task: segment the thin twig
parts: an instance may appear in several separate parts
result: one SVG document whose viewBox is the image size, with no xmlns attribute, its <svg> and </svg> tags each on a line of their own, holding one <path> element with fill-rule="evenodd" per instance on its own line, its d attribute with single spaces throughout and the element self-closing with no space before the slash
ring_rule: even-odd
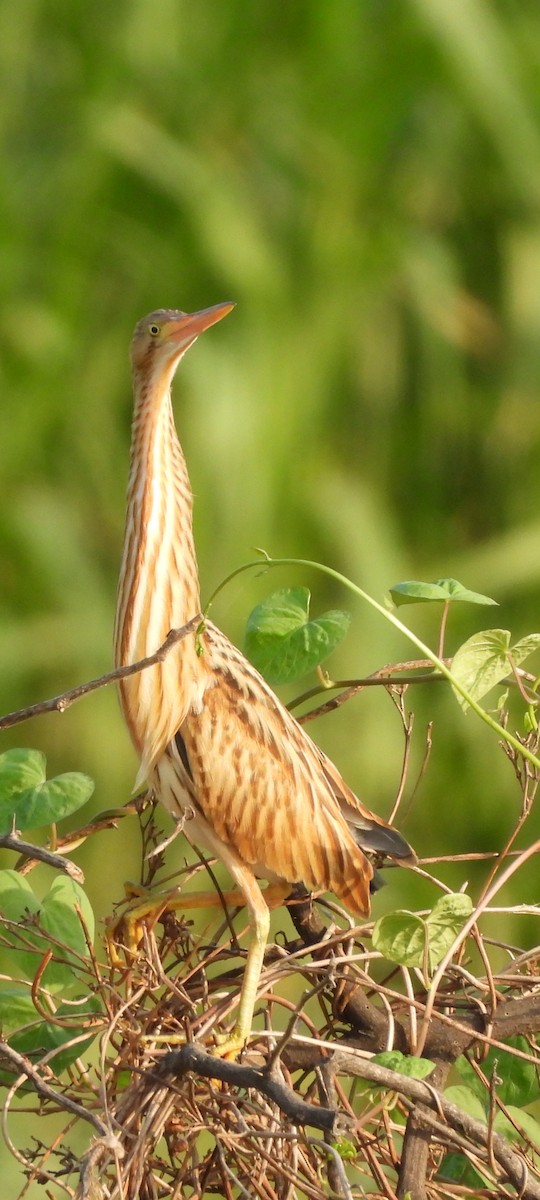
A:
<svg viewBox="0 0 540 1200">
<path fill-rule="evenodd" d="M 80 867 L 64 856 L 28 842 L 22 839 L 16 831 L 11 833 L 0 836 L 0 848 L 12 850 L 17 852 L 26 858 L 37 860 L 56 869 L 62 870 L 79 883 L 84 884 L 84 874 Z"/>
<path fill-rule="evenodd" d="M 304 723 L 333 711 L 368 687 L 382 686 L 386 687 L 438 683 L 442 682 L 447 678 L 433 669 L 427 670 L 430 664 L 430 660 L 411 660 L 411 661 L 384 666 L 367 677 L 333 681 L 322 686 L 318 685 L 306 691 L 291 701 L 287 706 L 292 711 L 304 703 L 330 690 L 344 689 L 323 704 L 297 717 L 298 723 Z M 537 677 L 521 668 L 515 668 L 515 674 L 523 681 L 534 682 Z M 518 682 L 513 673 L 500 682 L 509 687 L 518 687 Z M 452 662 L 452 658 L 440 659 L 450 670 Z M 392 673 L 410 671 L 408 675 Z"/>
<path fill-rule="evenodd" d="M 334 681 L 324 686 L 318 685 L 306 691 L 289 703 L 288 707 L 292 710 L 307 701 L 330 690 L 341 690 L 339 694 L 318 707 L 308 711 L 297 718 L 300 723 L 313 719 L 334 710 L 366 688 L 378 686 L 391 687 L 422 683 L 441 682 L 445 677 L 430 668 L 429 660 L 413 660 L 401 663 L 385 665 L 367 677 Z M 451 659 L 443 660 L 450 668 Z M 411 674 L 398 674 L 398 672 L 411 672 Z"/>
<path fill-rule="evenodd" d="M 428 1035 L 433 1007 L 439 986 L 446 970 L 455 953 L 464 942 L 484 909 L 488 907 L 491 900 L 509 878 L 531 857 L 540 852 L 540 839 L 531 845 L 517 859 L 513 861 L 484 894 L 481 903 L 477 904 L 474 910 L 454 940 L 438 966 L 432 980 L 426 1001 L 425 1010 L 419 1032 L 417 1054 L 421 1055 Z"/>
<path fill-rule="evenodd" d="M 63 712 L 79 699 L 96 690 L 138 673 L 163 661 L 173 647 L 200 626 L 202 618 L 198 613 L 186 624 L 169 632 L 166 639 L 154 653 L 128 666 L 121 667 L 69 690 L 55 697 L 7 714 L 0 718 L 0 730 L 6 729 L 40 715 L 51 712 Z"/>
<path fill-rule="evenodd" d="M 59 1092 L 45 1083 L 37 1070 L 27 1058 L 12 1048 L 4 1039 L 0 1037 L 0 1059 L 5 1057 L 19 1072 L 20 1079 L 28 1078 L 37 1092 L 41 1097 L 50 1101 L 81 1119 L 91 1123 L 102 1137 L 109 1138 L 110 1133 L 107 1127 L 99 1118 L 82 1105 L 78 1104 L 67 1095 Z M 11 1088 L 11 1092 L 19 1082 L 19 1078 Z M 7 1113 L 7 1103 L 3 1112 Z"/>
</svg>

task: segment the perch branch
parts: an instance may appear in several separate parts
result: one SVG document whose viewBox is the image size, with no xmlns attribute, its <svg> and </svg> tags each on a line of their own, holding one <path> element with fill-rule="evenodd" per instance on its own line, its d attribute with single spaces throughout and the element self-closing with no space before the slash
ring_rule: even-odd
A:
<svg viewBox="0 0 540 1200">
<path fill-rule="evenodd" d="M 89 681 L 59 695 L 22 709 L 7 714 L 0 718 L 0 730 L 8 728 L 49 712 L 63 712 L 75 702 L 91 692 L 140 672 L 163 661 L 173 647 L 190 633 L 195 631 L 201 623 L 203 617 L 199 613 L 186 624 L 169 632 L 164 642 L 153 654 L 125 667 L 121 667 Z"/>
<path fill-rule="evenodd" d="M 350 1051 L 346 1053 L 323 1043 L 321 1050 L 330 1060 L 334 1073 L 353 1074 L 386 1091 L 400 1093 L 409 1108 L 421 1104 L 435 1111 L 438 1117 L 442 1115 L 452 1128 L 457 1129 L 474 1145 L 487 1149 L 489 1140 L 496 1161 L 506 1177 L 524 1200 L 540 1200 L 540 1184 L 531 1177 L 524 1159 L 510 1148 L 505 1138 L 488 1130 L 487 1126 L 470 1116 L 430 1085 L 374 1063 Z M 256 1089 L 277 1105 L 295 1124 L 313 1126 L 335 1137 L 338 1124 L 344 1118 L 333 1109 L 320 1107 L 299 1100 L 295 1093 L 264 1070 L 220 1059 L 211 1055 L 193 1043 L 177 1051 L 168 1053 L 157 1068 L 146 1075 L 162 1085 L 166 1076 L 182 1077 L 188 1072 L 229 1083 L 236 1087 Z"/>
<path fill-rule="evenodd" d="M 0 849 L 9 849 L 17 852 L 26 858 L 42 862 L 56 869 L 64 871 L 71 877 L 81 884 L 84 883 L 84 873 L 77 865 L 64 856 L 23 840 L 17 832 L 0 836 Z"/>
<path fill-rule="evenodd" d="M 335 1110 L 314 1105 L 302 1101 L 292 1090 L 275 1078 L 272 1073 L 258 1068 L 246 1066 L 210 1055 L 196 1044 L 189 1043 L 180 1050 L 168 1053 L 151 1075 L 154 1080 L 158 1078 L 161 1086 L 167 1075 L 181 1077 L 189 1071 L 205 1078 L 217 1079 L 237 1087 L 256 1089 L 277 1105 L 295 1124 L 312 1126 L 330 1134 L 336 1133 L 336 1123 L 344 1119 Z"/>
</svg>

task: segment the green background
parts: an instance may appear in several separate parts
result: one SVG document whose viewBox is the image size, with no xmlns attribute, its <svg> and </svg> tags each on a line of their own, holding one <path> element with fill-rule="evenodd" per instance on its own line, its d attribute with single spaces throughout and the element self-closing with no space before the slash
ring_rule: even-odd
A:
<svg viewBox="0 0 540 1200">
<path fill-rule="evenodd" d="M 182 366 L 176 390 L 178 424 L 192 473 L 203 596 L 260 545 L 273 554 L 320 559 L 345 572 L 378 598 L 398 579 L 452 576 L 500 601 L 500 611 L 463 608 L 450 624 L 449 649 L 484 624 L 509 626 L 518 637 L 536 627 L 540 547 L 537 386 L 540 312 L 540 16 L 537 6 L 438 0 L 318 3 L 170 2 L 78 5 L 27 0 L 3 8 L 0 38 L 4 180 L 0 204 L 2 323 L 0 690 L 2 711 L 28 703 L 107 670 L 123 527 L 131 400 L 127 353 L 133 323 L 159 305 L 192 309 L 233 297 L 236 312 L 201 339 Z M 434 690 L 414 697 L 416 754 L 421 757 L 426 716 L 435 715 L 433 760 L 406 824 L 422 855 L 499 846 L 518 809 L 510 771 L 487 734 Z M 136 765 L 111 691 L 4 736 L 2 745 L 33 744 L 46 750 L 52 769 L 82 769 L 97 778 L 97 807 L 117 805 L 128 796 Z M 401 730 L 389 701 L 370 692 L 315 729 L 352 784 L 371 805 L 387 812 L 401 769 Z M 213 615 L 236 640 L 254 603 L 272 588 L 302 581 L 313 588 L 313 613 L 351 600 L 321 577 L 280 571 L 260 582 L 243 576 L 221 598 Z M 336 674 L 361 675 L 412 650 L 378 618 L 354 601 L 354 628 L 330 666 Z M 102 835 L 81 858 L 118 861 L 121 832 Z M 406 612 L 414 629 L 433 639 L 438 615 L 425 609 Z"/>
<path fill-rule="evenodd" d="M 181 367 L 175 408 L 196 494 L 196 533 L 204 597 L 258 545 L 273 553 L 322 560 L 344 572 L 378 598 L 398 579 L 452 576 L 500 601 L 500 610 L 463 607 L 450 623 L 448 651 L 484 624 L 509 627 L 517 637 L 536 629 L 540 564 L 538 380 L 540 361 L 540 13 L 536 0 L 206 0 L 20 1 L 0 6 L 2 188 L 0 193 L 1 399 L 0 434 L 0 707 L 3 712 L 57 692 L 109 669 L 116 580 L 121 550 L 131 410 L 128 346 L 135 320 L 156 306 L 197 309 L 230 298 L 238 305 L 226 322 L 203 336 Z M 501 848 L 519 813 L 519 792 L 495 740 L 440 687 L 408 694 L 417 714 L 406 800 L 414 790 L 428 718 L 435 721 L 431 762 L 402 827 L 423 856 Z M 53 771 L 80 769 L 96 778 L 95 812 L 125 803 L 137 766 L 110 689 L 59 716 L 48 716 L 2 736 L 2 749 L 18 744 L 43 748 Z M 404 736 L 390 700 L 371 691 L 311 729 L 368 805 L 388 814 L 400 777 Z M 314 614 L 326 607 L 353 607 L 353 629 L 329 668 L 337 675 L 360 675 L 413 652 L 384 622 L 321 576 L 279 571 L 260 581 L 244 575 L 222 595 L 212 615 L 235 640 L 241 640 L 248 612 L 265 593 L 293 582 L 312 586 Z M 137 867 L 137 832 L 127 820 L 77 852 L 97 911 L 103 916 Z M 433 903 L 439 893 L 399 872 L 376 908 Z M 427 608 L 405 612 L 414 630 L 434 641 L 438 614 Z M 484 874 L 468 863 L 441 872 L 454 887 Z M 537 900 L 536 871 L 521 877 L 519 899 Z M 530 919 L 511 939 L 533 937 Z"/>
</svg>

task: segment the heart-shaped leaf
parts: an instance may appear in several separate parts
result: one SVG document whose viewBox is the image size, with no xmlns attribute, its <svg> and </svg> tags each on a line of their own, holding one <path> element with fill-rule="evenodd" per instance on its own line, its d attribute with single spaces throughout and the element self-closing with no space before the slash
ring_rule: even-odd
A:
<svg viewBox="0 0 540 1200">
<path fill-rule="evenodd" d="M 472 910 L 472 900 L 468 895 L 461 893 L 456 893 L 442 896 L 437 902 L 426 920 L 428 935 L 429 961 L 431 970 L 440 962 L 463 927 Z"/>
<path fill-rule="evenodd" d="M 451 578 L 445 578 L 432 582 L 410 580 L 395 584 L 390 590 L 390 594 L 396 606 L 429 602 L 444 602 L 455 601 L 485 605 L 496 605 L 498 602 L 489 597 L 466 588 L 458 580 Z"/>
<path fill-rule="evenodd" d="M 473 909 L 470 897 L 459 893 L 442 896 L 425 920 L 417 915 L 404 910 L 385 915 L 376 922 L 373 931 L 373 945 L 390 961 L 409 966 L 425 967 L 427 954 L 427 965 L 430 971 L 440 962 Z"/>
<path fill-rule="evenodd" d="M 510 642 L 511 636 L 508 630 L 495 629 L 478 632 L 466 641 L 457 651 L 452 662 L 452 673 L 476 702 L 506 677 L 512 665 L 519 666 L 533 653 L 540 648 L 540 634 L 534 633 L 526 636 L 511 646 Z M 468 703 L 455 688 L 456 697 L 464 711 L 469 707 Z"/>
<path fill-rule="evenodd" d="M 286 683 L 301 677 L 319 665 L 345 637 L 350 623 L 350 614 L 339 610 L 329 611 L 315 619 L 309 620 L 310 592 L 306 587 L 280 589 L 266 598 L 251 613 L 247 623 L 245 643 L 246 654 L 261 673 L 270 683 Z"/>
<path fill-rule="evenodd" d="M 5 921 L 4 938 L 11 944 L 2 949 L 3 969 L 15 979 L 33 979 L 45 954 L 50 951 L 53 957 L 42 975 L 42 983 L 51 989 L 65 991 L 80 983 L 79 974 L 89 954 L 83 923 L 91 940 L 94 932 L 94 916 L 86 895 L 76 882 L 67 876 L 58 876 L 40 904 L 27 881 L 13 870 L 2 870 L 0 874 L 0 915 Z"/>
<path fill-rule="evenodd" d="M 422 966 L 424 962 L 427 936 L 427 930 L 425 921 L 415 914 L 404 910 L 400 910 L 393 913 L 386 914 L 375 923 L 373 931 L 373 943 L 376 949 L 390 961 L 409 966 Z"/>
<path fill-rule="evenodd" d="M 476 702 L 506 677 L 512 665 L 519 666 L 526 658 L 540 647 L 540 634 L 531 634 L 523 638 L 512 646 L 510 631 L 501 629 L 479 631 L 470 638 L 457 650 L 452 662 L 452 674 Z M 468 703 L 457 689 L 454 690 L 456 697 L 464 712 L 469 707 Z"/>
<path fill-rule="evenodd" d="M 14 827 L 21 831 L 56 822 L 76 811 L 85 804 L 92 794 L 94 787 L 93 781 L 86 775 L 76 772 L 65 773 L 47 781 L 45 756 L 40 751 L 25 749 L 11 749 L 0 755 L 0 835 L 10 833 Z"/>
</svg>

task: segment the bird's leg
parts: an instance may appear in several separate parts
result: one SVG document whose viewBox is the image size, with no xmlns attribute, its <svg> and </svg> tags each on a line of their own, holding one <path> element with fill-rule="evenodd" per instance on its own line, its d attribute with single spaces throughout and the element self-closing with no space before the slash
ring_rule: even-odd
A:
<svg viewBox="0 0 540 1200">
<path fill-rule="evenodd" d="M 166 910 L 180 907 L 179 892 L 177 888 L 163 893 L 154 893 L 143 887 L 129 883 L 124 885 L 127 899 L 137 901 L 119 917 L 108 919 L 106 923 L 106 938 L 111 962 L 115 966 L 120 966 L 122 961 L 118 951 L 118 944 L 131 955 L 135 956 L 143 935 L 143 924 L 152 929 Z M 190 907 L 189 898 L 185 897 L 187 901 L 186 907 Z"/>
<path fill-rule="evenodd" d="M 218 1038 L 215 1053 L 221 1057 L 235 1058 L 244 1046 L 249 1036 L 268 936 L 270 923 L 270 908 L 267 898 L 273 902 L 272 907 L 281 904 L 290 891 L 290 886 L 282 882 L 271 886 L 264 893 L 259 886 L 253 873 L 236 859 L 231 856 L 227 861 L 227 867 L 233 877 L 242 889 L 243 899 L 248 909 L 251 935 L 248 947 L 247 957 L 239 1003 L 238 1015 L 231 1034 Z"/>
<path fill-rule="evenodd" d="M 122 929 L 126 949 L 132 954 L 136 953 L 137 948 L 142 939 L 142 926 L 145 922 L 152 928 L 165 911 L 200 909 L 219 907 L 223 903 L 229 908 L 243 907 L 247 902 L 245 892 L 239 889 L 231 890 L 220 893 L 213 891 L 181 893 L 177 888 L 168 892 L 155 895 L 133 885 L 129 885 L 127 889 L 129 895 L 141 900 L 118 920 L 110 923 L 107 930 L 107 938 L 111 959 L 114 965 L 120 965 L 116 941 L 117 929 Z M 290 884 L 276 883 L 267 886 L 263 893 L 258 889 L 260 895 L 264 895 L 265 906 L 269 909 L 280 906 L 290 891 Z"/>
</svg>

